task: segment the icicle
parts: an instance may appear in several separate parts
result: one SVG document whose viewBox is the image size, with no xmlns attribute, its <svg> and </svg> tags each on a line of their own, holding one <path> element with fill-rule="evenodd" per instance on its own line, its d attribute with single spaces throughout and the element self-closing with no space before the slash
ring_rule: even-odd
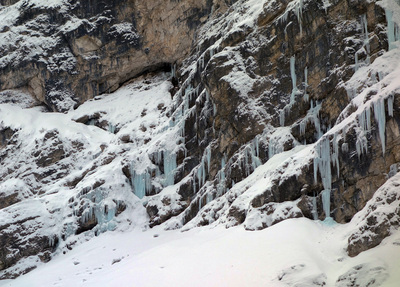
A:
<svg viewBox="0 0 400 287">
<path fill-rule="evenodd" d="M 292 56 L 290 59 L 290 69 L 292 85 L 292 96 L 293 98 L 297 90 L 297 79 L 295 71 L 295 56 Z M 292 103 L 292 99 L 291 97 L 291 101 Z M 293 99 L 294 101 L 294 98 Z"/>
<path fill-rule="evenodd" d="M 279 114 L 279 116 L 280 126 L 283 127 L 285 123 L 285 109 L 282 109 Z"/>
<path fill-rule="evenodd" d="M 332 177 L 331 168 L 331 162 L 330 143 L 329 138 L 323 138 L 319 143 L 317 146 L 317 155 L 314 159 L 314 178 L 316 182 L 317 180 L 317 176 L 318 170 L 319 170 L 324 188 L 330 190 L 331 188 Z"/>
<path fill-rule="evenodd" d="M 108 131 L 113 134 L 115 134 L 115 126 L 110 123 L 109 123 L 108 127 Z"/>
<path fill-rule="evenodd" d="M 268 147 L 268 157 L 271 158 L 276 154 L 282 153 L 283 151 L 283 146 L 279 141 L 279 137 L 277 140 L 275 137 L 271 137 L 269 140 Z"/>
<path fill-rule="evenodd" d="M 386 124 L 385 109 L 384 100 L 382 99 L 378 99 L 378 100 L 374 102 L 374 113 L 376 122 L 378 125 L 380 140 L 381 140 L 382 150 L 383 154 L 385 154 L 385 132 Z"/>
<path fill-rule="evenodd" d="M 370 50 L 369 39 L 369 35 L 367 26 L 368 22 L 367 21 L 366 14 L 363 14 L 361 18 L 361 23 L 363 31 L 362 32 L 364 36 L 364 46 L 366 47 L 366 51 L 368 55 L 368 58 L 369 59 Z M 368 64 L 369 64 L 369 60 L 368 60 Z"/>
<path fill-rule="evenodd" d="M 207 165 L 207 170 L 208 174 L 210 172 L 211 164 L 211 149 L 209 145 L 206 149 L 206 153 Z"/>
<path fill-rule="evenodd" d="M 313 219 L 316 220 L 318 219 L 317 204 L 317 199 L 315 195 L 314 195 L 312 199 L 312 211 Z"/>
<path fill-rule="evenodd" d="M 320 128 L 319 112 L 321 108 L 321 104 L 318 104 L 314 106 L 314 101 L 311 100 L 310 104 L 310 108 L 307 113 L 307 114 L 304 119 L 300 122 L 300 134 L 303 135 L 305 134 L 307 123 L 310 121 L 312 121 L 314 125 L 317 134 L 315 135 L 318 140 L 322 135 L 321 126 Z"/>
<path fill-rule="evenodd" d="M 209 145 L 205 150 L 200 162 L 200 164 L 197 170 L 197 178 L 200 187 L 204 185 L 206 181 L 206 178 L 210 171 L 211 161 L 211 149 Z M 205 166 L 207 163 L 207 173 Z"/>
<path fill-rule="evenodd" d="M 400 34 L 398 25 L 393 21 L 393 12 L 388 9 L 385 9 L 385 13 L 387 22 L 387 30 L 388 44 L 389 50 L 392 50 L 394 47 L 394 42 L 400 40 Z"/>
<path fill-rule="evenodd" d="M 367 107 L 362 113 L 358 115 L 359 123 L 359 124 L 361 128 L 364 132 L 370 132 L 371 128 L 371 112 L 369 107 Z"/>
<path fill-rule="evenodd" d="M 334 137 L 332 142 L 333 146 L 333 149 L 331 157 L 333 164 L 337 169 L 337 175 L 341 174 L 340 173 L 339 166 L 339 147 L 338 142 L 337 135 L 335 132 Z"/>
<path fill-rule="evenodd" d="M 225 166 L 225 155 L 224 155 L 221 160 L 221 168 L 218 177 L 218 182 L 217 192 L 217 196 L 221 196 L 221 195 L 225 194 L 226 190 L 226 185 L 225 170 L 224 172 Z"/>
<path fill-rule="evenodd" d="M 194 176 L 194 172 L 193 174 L 193 192 L 196 193 L 196 177 Z"/>
<path fill-rule="evenodd" d="M 143 174 L 138 174 L 134 171 L 133 175 L 131 179 L 134 191 L 134 194 L 140 198 L 141 199 L 146 195 L 146 191 L 150 191 L 151 189 L 151 180 L 150 176 L 146 170 Z"/>
<path fill-rule="evenodd" d="M 300 32 L 300 35 L 302 35 L 302 14 L 303 4 L 303 0 L 299 0 L 299 1 L 294 8 L 294 11 L 296 16 L 298 20 Z"/>
<path fill-rule="evenodd" d="M 245 158 L 245 164 L 246 176 L 250 175 L 254 170 L 262 164 L 260 159 L 259 158 L 259 148 L 258 137 L 255 137 L 251 144 L 247 147 L 246 148 L 244 152 Z"/>
<path fill-rule="evenodd" d="M 279 114 L 280 126 L 282 126 L 283 127 L 285 123 L 285 112 L 290 113 L 290 110 L 293 105 L 295 101 L 295 96 L 297 92 L 297 80 L 295 70 L 295 56 L 292 56 L 290 59 L 290 69 L 292 85 L 292 90 L 290 98 L 290 102 L 281 110 Z"/>
<path fill-rule="evenodd" d="M 388 174 L 388 178 L 390 178 L 394 176 L 398 171 L 398 169 L 397 164 L 393 164 L 390 166 L 390 170 Z"/>
<path fill-rule="evenodd" d="M 328 221 L 333 221 L 330 217 L 330 198 L 332 182 L 331 161 L 333 160 L 337 166 L 337 172 L 339 172 L 339 164 L 336 160 L 336 153 L 338 153 L 338 149 L 337 144 L 334 143 L 334 153 L 331 157 L 330 141 L 328 137 L 326 137 L 320 140 L 316 148 L 317 155 L 315 156 L 313 164 L 314 168 L 314 181 L 317 182 L 318 177 L 318 170 L 321 177 L 324 189 L 321 193 L 324 212 Z M 334 142 L 336 139 L 334 137 Z"/>
<path fill-rule="evenodd" d="M 321 195 L 323 208 L 326 218 L 330 218 L 330 199 L 331 191 L 330 189 L 326 189 L 321 192 Z"/>
<path fill-rule="evenodd" d="M 165 177 L 164 182 L 164 187 L 169 186 L 174 184 L 174 182 L 175 170 L 177 166 L 176 161 L 176 154 L 173 152 L 165 151 L 164 154 L 164 173 Z"/>
<path fill-rule="evenodd" d="M 343 153 L 348 153 L 349 151 L 348 143 L 343 143 L 341 148 Z"/>
<path fill-rule="evenodd" d="M 390 95 L 387 100 L 388 100 L 388 115 L 392 117 L 393 117 L 393 108 L 394 96 L 392 95 Z"/>
<path fill-rule="evenodd" d="M 210 193 L 209 192 L 206 196 L 206 204 L 207 204 L 213 200 L 213 195 Z"/>
<path fill-rule="evenodd" d="M 172 78 L 176 78 L 176 64 L 172 64 L 174 65 L 171 65 L 171 74 Z"/>
<path fill-rule="evenodd" d="M 309 68 L 305 67 L 304 72 L 304 80 L 305 78 L 304 86 L 304 93 L 303 100 L 306 102 L 310 101 L 309 100 L 309 96 L 307 92 L 308 84 L 308 69 Z"/>
<path fill-rule="evenodd" d="M 212 47 L 209 49 L 210 53 L 210 60 L 214 55 L 214 47 Z"/>
<path fill-rule="evenodd" d="M 202 198 L 203 197 L 199 196 L 199 212 L 201 210 L 202 206 Z"/>
<path fill-rule="evenodd" d="M 366 14 L 361 15 L 361 26 L 363 38 L 363 44 L 361 48 L 355 53 L 355 65 L 354 67 L 356 72 L 362 65 L 368 64 L 366 65 L 370 64 L 370 48 L 368 32 L 367 25 L 367 21 Z M 360 53 L 364 53 L 364 51 L 367 55 L 367 57 L 364 62 L 359 62 L 358 55 Z"/>
</svg>

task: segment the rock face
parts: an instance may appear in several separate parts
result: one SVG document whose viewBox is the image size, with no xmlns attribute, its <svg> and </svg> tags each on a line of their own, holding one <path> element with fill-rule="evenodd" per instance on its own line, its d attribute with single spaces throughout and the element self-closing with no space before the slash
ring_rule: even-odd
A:
<svg viewBox="0 0 400 287">
<path fill-rule="evenodd" d="M 22 272 L 17 265 L 30 256 L 33 262 L 46 261 L 51 252 L 66 252 L 76 244 L 101 232 L 137 226 L 145 228 L 161 224 L 167 229 L 223 224 L 227 227 L 240 225 L 249 230 L 263 229 L 287 219 L 300 217 L 356 224 L 358 229 L 349 234 L 348 255 L 353 256 L 377 245 L 399 226 L 397 174 L 400 157 L 400 86 L 398 82 L 400 49 L 396 47 L 399 8 L 394 0 L 372 1 L 243 0 L 239 1 L 151 1 L 141 4 L 136 1 L 108 1 L 98 2 L 53 1 L 51 5 L 31 0 L 2 3 L 0 14 L 18 16 L 1 24 L 1 40 L 0 77 L 1 102 L 0 149 L 0 213 L 5 219 L 0 222 L 0 240 L 5 246 L 1 251 L 0 279 L 16 276 Z M 42 199 L 37 210 L 16 216 L 17 210 L 40 194 Z M 11 246 L 14 239 L 11 230 L 19 230 L 34 240 Z M 367 272 L 367 266 L 343 275 L 338 284 L 354 284 L 353 274 Z M 66 111 L 65 115 L 44 113 L 41 109 L 25 109 L 40 102 L 54 111 Z M 42 224 L 24 224 L 37 218 Z M 28 114 L 26 121 L 13 115 Z M 36 100 L 27 99 L 30 92 Z"/>
<path fill-rule="evenodd" d="M 4 20 L 0 27 L 1 50 L 0 67 L 0 90 L 15 89 L 26 89 L 40 102 L 46 104 L 52 111 L 65 111 L 97 95 L 114 91 L 128 80 L 147 71 L 163 69 L 168 69 L 181 62 L 189 53 L 197 26 L 206 20 L 211 8 L 211 1 L 154 1 L 143 3 L 135 1 L 103 1 L 99 2 L 65 1 L 59 0 L 48 4 L 37 1 L 15 1 L 4 3 L 1 12 Z"/>
</svg>

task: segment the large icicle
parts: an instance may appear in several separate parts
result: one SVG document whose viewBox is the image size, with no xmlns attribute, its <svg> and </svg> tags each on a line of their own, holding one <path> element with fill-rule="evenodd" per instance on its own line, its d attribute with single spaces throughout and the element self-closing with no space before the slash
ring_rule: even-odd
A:
<svg viewBox="0 0 400 287">
<path fill-rule="evenodd" d="M 326 220 L 331 221 L 330 212 L 330 198 L 332 186 L 332 177 L 331 162 L 332 160 L 337 167 L 337 172 L 339 172 L 339 168 L 338 155 L 339 150 L 338 149 L 337 136 L 334 136 L 334 150 L 331 154 L 330 142 L 329 137 L 322 138 L 318 143 L 316 147 L 316 151 L 317 153 L 314 159 L 313 165 L 314 169 L 314 181 L 317 182 L 318 178 L 318 170 L 321 177 L 324 189 L 321 193 L 323 208 L 326 216 Z"/>
<path fill-rule="evenodd" d="M 387 22 L 387 28 L 388 46 L 389 50 L 392 50 L 394 47 L 394 42 L 400 40 L 400 34 L 398 25 L 393 21 L 393 13 L 391 10 L 387 9 L 385 9 L 385 13 Z"/>
<path fill-rule="evenodd" d="M 164 176 L 165 174 L 164 184 L 165 188 L 167 186 L 173 185 L 174 183 L 175 170 L 177 166 L 176 161 L 176 154 L 173 152 L 165 151 L 164 154 Z"/>
<path fill-rule="evenodd" d="M 381 98 L 374 102 L 374 113 L 376 122 L 378 126 L 379 131 L 379 135 L 382 147 L 382 151 L 384 155 L 385 153 L 385 137 L 386 121 L 385 110 L 384 99 Z"/>
<path fill-rule="evenodd" d="M 131 178 L 131 183 L 133 187 L 133 191 L 135 195 L 139 197 L 141 200 L 145 195 L 146 197 L 146 192 L 147 192 L 151 191 L 152 185 L 151 180 L 151 176 L 146 169 L 143 173 L 137 173 L 135 169 L 134 171 L 134 167 L 133 162 L 130 166 Z"/>
</svg>

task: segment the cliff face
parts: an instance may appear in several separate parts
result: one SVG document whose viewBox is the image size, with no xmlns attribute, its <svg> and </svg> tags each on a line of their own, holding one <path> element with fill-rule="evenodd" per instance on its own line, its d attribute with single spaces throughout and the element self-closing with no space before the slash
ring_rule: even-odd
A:
<svg viewBox="0 0 400 287">
<path fill-rule="evenodd" d="M 41 103 L 45 104 L 53 111 L 66 111 L 99 94 L 114 91 L 125 82 L 147 71 L 162 69 L 181 62 L 189 53 L 194 38 L 195 28 L 206 20 L 211 8 L 211 1 L 152 1 L 148 3 L 139 3 L 135 1 L 67 1 L 59 0 L 44 4 L 39 1 L 15 1 L 2 8 L 3 21 L 0 27 L 1 34 L 0 89 L 26 89 Z"/>
<path fill-rule="evenodd" d="M 396 191 L 400 158 L 400 102 L 398 30 L 399 5 L 395 0 L 373 1 L 244 0 L 240 1 L 149 1 L 142 5 L 135 1 L 83 3 L 70 1 L 53 1 L 49 4 L 40 4 L 33 0 L 3 3 L 0 13 L 7 16 L 1 25 L 2 51 L 0 76 L 1 102 L 0 111 L 2 116 L 0 149 L 1 203 L 0 240 L 2 244 L 0 266 L 2 279 L 22 273 L 19 263 L 33 257 L 25 269 L 34 268 L 36 261 L 50 260 L 52 252 L 65 252 L 79 242 L 100 232 L 137 226 L 150 227 L 161 224 L 170 229 L 222 224 L 228 227 L 241 224 L 248 230 L 263 229 L 286 219 L 300 217 L 353 224 L 356 228 L 348 234 L 348 255 L 353 256 L 376 245 L 398 228 L 400 216 Z M 38 108 L 26 109 L 37 101 L 62 114 L 49 114 Z M 36 207 L 28 212 L 19 212 L 24 205 Z"/>
</svg>

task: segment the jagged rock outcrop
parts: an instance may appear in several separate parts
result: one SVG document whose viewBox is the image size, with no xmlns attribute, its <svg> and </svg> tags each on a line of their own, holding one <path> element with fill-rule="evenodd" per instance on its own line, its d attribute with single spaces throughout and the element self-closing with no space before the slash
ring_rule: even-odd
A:
<svg viewBox="0 0 400 287">
<path fill-rule="evenodd" d="M 0 90 L 24 89 L 28 91 L 40 102 L 46 104 L 52 111 L 66 111 L 97 95 L 114 91 L 124 83 L 134 77 L 151 70 L 168 69 L 181 62 L 189 54 L 194 36 L 196 27 L 205 22 L 211 10 L 211 1 L 149 1 L 141 3 L 129 0 L 92 2 L 84 1 L 54 1 L 50 4 L 23 0 L 2 3 L 0 12 L 3 20 L 0 27 L 0 54 Z"/>
<path fill-rule="evenodd" d="M 248 230 L 260 230 L 290 218 L 304 217 L 343 223 L 356 222 L 360 229 L 349 235 L 348 255 L 353 256 L 380 243 L 393 230 L 398 228 L 396 188 L 396 175 L 400 161 L 400 85 L 395 80 L 400 73 L 396 60 L 400 59 L 400 51 L 395 42 L 400 40 L 392 14 L 400 13 L 400 8 L 394 0 L 374 1 L 326 1 L 288 0 L 254 1 L 152 1 L 140 4 L 135 1 L 93 3 L 55 0 L 50 6 L 32 1 L 5 2 L 0 13 L 15 12 L 18 18 L 1 23 L 1 36 L 21 44 L 0 46 L 8 54 L 0 59 L 0 87 L 1 93 L 0 160 L 0 213 L 5 219 L 0 222 L 0 239 L 5 245 L 0 251 L 2 278 L 10 278 L 23 272 L 17 265 L 29 256 L 33 262 L 47 261 L 49 252 L 66 252 L 76 244 L 102 232 L 138 225 L 145 228 L 161 224 L 170 229 L 222 224 L 229 227 L 241 224 Z M 43 198 L 41 209 L 21 215 L 24 219 L 39 218 L 42 224 L 33 224 L 23 232 L 35 239 L 24 243 L 29 252 L 12 245 L 13 235 L 6 228 L 21 228 L 21 221 L 10 220 L 19 207 L 36 196 Z M 43 108 L 25 109 L 40 102 L 54 111 L 66 111 L 65 115 L 44 113 Z M 339 280 L 345 282 L 354 280 L 350 271 Z M 36 102 L 27 96 L 28 91 L 36 98 Z M 13 115 L 26 114 L 27 120 Z M 41 44 L 28 42 L 41 38 Z"/>
</svg>

